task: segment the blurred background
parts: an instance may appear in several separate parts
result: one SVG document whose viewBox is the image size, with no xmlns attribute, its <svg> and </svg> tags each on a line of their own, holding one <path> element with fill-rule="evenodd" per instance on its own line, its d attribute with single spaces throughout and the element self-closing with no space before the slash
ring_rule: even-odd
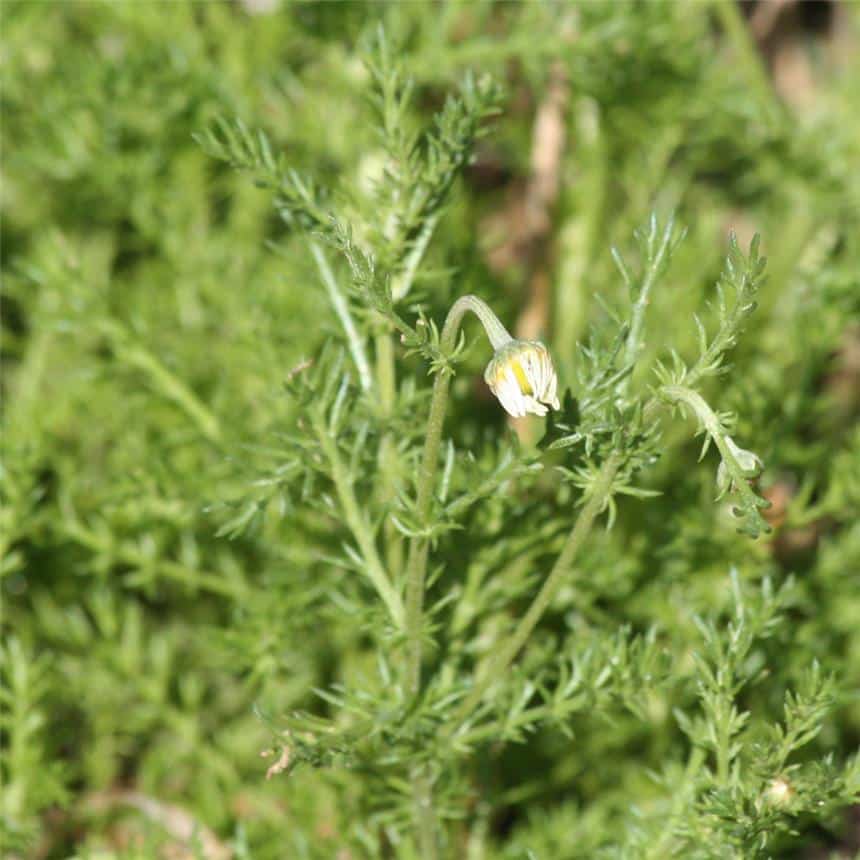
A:
<svg viewBox="0 0 860 860">
<path fill-rule="evenodd" d="M 291 590 L 293 578 L 325 577 L 288 518 L 269 517 L 259 529 L 232 540 L 218 535 L 228 502 L 243 493 L 255 455 L 290 409 L 281 387 L 287 372 L 338 329 L 306 250 L 275 214 L 268 194 L 206 155 L 192 137 L 222 114 L 265 129 L 290 162 L 336 194 L 370 181 L 382 157 L 368 104 L 362 43 L 381 21 L 416 85 L 415 122 L 426 123 L 467 70 L 492 74 L 506 89 L 503 107 L 454 193 L 418 284 L 428 313 L 439 321 L 454 294 L 478 292 L 524 337 L 546 337 L 568 381 L 590 320 L 622 291 L 609 247 L 627 252 L 652 209 L 675 215 L 689 230 L 668 278 L 672 288 L 654 296 L 652 354 L 668 343 L 695 343 L 692 315 L 712 293 L 731 228 L 744 246 L 759 231 L 770 275 L 720 405 L 740 411 L 739 435 L 764 458 L 773 537 L 751 544 L 686 513 L 670 528 L 666 511 L 711 504 L 711 487 L 695 474 L 696 445 L 656 469 L 667 509 L 622 517 L 618 532 L 618 600 L 671 624 L 672 604 L 653 604 L 681 575 L 673 548 L 684 542 L 703 571 L 746 563 L 798 580 L 799 598 L 784 653 L 819 657 L 847 689 L 829 722 L 821 747 L 843 758 L 860 742 L 860 429 L 860 5 L 844 2 L 548 3 L 36 2 L 2 4 L 2 487 L 2 839 L 8 857 L 186 857 L 192 832 L 203 857 L 361 857 L 349 838 L 351 802 L 361 785 L 349 774 L 303 771 L 300 778 L 265 781 L 267 730 L 252 710 L 256 702 L 273 711 L 312 706 L 311 689 L 341 677 L 366 646 L 357 631 L 342 628 L 323 591 Z M 536 740 L 484 776 L 509 790 L 503 811 L 488 824 L 499 856 L 525 857 L 525 845 L 545 845 L 543 857 L 581 856 L 569 840 L 613 820 L 565 812 L 568 797 L 513 791 L 527 776 L 564 763 L 558 746 Z M 810 826 L 779 857 L 855 856 L 860 847 L 860 812 L 848 813 L 831 827 Z M 481 384 L 460 379 L 462 438 L 505 425 Z M 616 749 L 618 773 L 652 766 L 662 743 L 657 733 L 648 750 Z M 658 564 L 667 578 L 633 593 L 636 569 Z M 587 808 L 601 790 L 584 779 L 574 797 Z M 706 604 L 717 588 L 704 572 L 693 589 Z"/>
</svg>

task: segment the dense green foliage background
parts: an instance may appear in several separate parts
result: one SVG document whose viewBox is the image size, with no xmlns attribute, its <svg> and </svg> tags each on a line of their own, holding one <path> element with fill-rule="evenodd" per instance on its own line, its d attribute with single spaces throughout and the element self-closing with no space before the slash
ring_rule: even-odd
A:
<svg viewBox="0 0 860 860">
<path fill-rule="evenodd" d="M 328 515 L 299 516 L 295 494 L 267 494 L 252 483 L 278 459 L 280 433 L 297 415 L 283 384 L 290 370 L 340 333 L 304 235 L 277 215 L 270 195 L 194 140 L 222 115 L 264 130 L 290 166 L 307 172 L 357 227 L 374 224 L 369 192 L 385 161 L 366 60 L 379 21 L 415 91 L 403 121 L 425 127 L 467 71 L 491 75 L 504 89 L 501 106 L 453 187 L 408 302 L 439 322 L 455 296 L 473 291 L 506 321 L 547 338 L 563 384 L 576 390 L 577 342 L 623 300 L 624 286 L 609 249 L 635 260 L 634 231 L 655 209 L 688 229 L 648 310 L 646 357 L 696 349 L 695 311 L 705 319 L 732 227 L 745 247 L 756 230 L 769 261 L 767 280 L 726 375 L 709 385 L 718 408 L 738 413 L 736 437 L 764 460 L 759 488 L 771 501 L 772 534 L 753 540 L 738 533 L 724 501 L 714 502 L 716 463 L 681 425 L 643 482 L 659 497 L 619 499 L 615 526 L 592 537 L 576 578 L 543 621 L 523 670 L 555 650 L 593 646 L 592 692 L 562 725 L 541 725 L 519 738 L 487 737 L 458 776 L 445 845 L 451 857 L 731 856 L 752 856 L 761 808 L 784 805 L 762 857 L 851 856 L 858 848 L 857 813 L 848 809 L 860 783 L 860 362 L 860 54 L 856 5 L 792 10 L 756 44 L 737 10 L 701 3 L 264 4 L 248 3 L 4 3 L 2 7 L 3 424 L 2 495 L 2 843 L 11 857 L 417 857 L 365 767 L 297 768 L 266 781 L 271 720 L 296 708 L 332 715 L 313 690 L 375 674 L 375 644 L 361 612 L 373 599 L 338 556 L 346 535 Z M 815 660 L 830 681 L 811 696 L 810 738 L 791 759 L 784 790 L 738 763 L 743 796 L 717 797 L 687 779 L 707 632 L 724 633 L 742 598 L 763 619 L 739 666 L 738 708 L 751 714 L 744 756 L 782 719 L 785 691 L 806 689 Z M 483 654 L 533 591 L 573 513 L 569 495 L 544 504 L 514 482 L 441 538 L 436 553 L 448 569 L 434 588 L 460 598 L 470 558 L 520 559 L 522 584 L 486 593 L 473 654 Z M 474 483 L 513 434 L 479 377 L 488 356 L 481 345 L 458 368 L 447 430 L 460 450 L 474 451 Z M 524 203 L 534 178 L 535 116 L 554 97 L 566 136 L 543 226 L 529 236 Z M 406 397 L 393 427 L 407 441 L 420 432 L 427 400 Z M 615 660 L 637 667 L 612 695 L 600 696 L 600 667 Z M 399 350 L 398 386 L 427 387 L 426 366 Z M 727 829 L 724 842 L 697 834 L 695 821 L 709 815 Z M 642 633 L 647 659 L 628 655 L 623 630 Z M 526 449 L 540 430 L 520 427 Z M 330 253 L 339 278 L 348 268 Z"/>
</svg>

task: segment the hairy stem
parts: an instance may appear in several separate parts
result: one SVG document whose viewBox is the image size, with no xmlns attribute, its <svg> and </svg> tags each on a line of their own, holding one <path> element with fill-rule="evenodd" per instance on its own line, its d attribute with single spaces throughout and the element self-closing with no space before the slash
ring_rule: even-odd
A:
<svg viewBox="0 0 860 860">
<path fill-rule="evenodd" d="M 412 772 L 413 799 L 418 830 L 421 860 L 436 860 L 438 853 L 436 818 L 432 801 L 432 782 L 424 766 L 417 766 Z"/>
<path fill-rule="evenodd" d="M 424 585 L 429 547 L 429 540 L 425 537 L 416 537 L 411 540 L 407 562 L 406 585 L 406 626 L 408 641 L 407 664 L 407 682 L 410 690 L 416 695 L 420 689 L 421 646 Z M 444 369 L 438 373 L 434 384 L 427 430 L 418 480 L 416 507 L 419 521 L 423 523 L 428 516 L 435 480 L 442 429 L 445 417 L 450 379 L 450 374 Z"/>
<path fill-rule="evenodd" d="M 428 536 L 417 536 L 411 540 L 407 564 L 405 614 L 407 647 L 406 683 L 412 694 L 417 696 L 421 688 L 421 671 L 424 589 L 430 542 Z M 432 396 L 427 429 L 417 484 L 416 511 L 420 525 L 426 526 L 435 487 L 442 431 L 446 412 L 451 373 L 450 368 L 442 368 L 436 375 Z M 443 355 L 448 355 L 454 350 L 463 318 L 470 311 L 478 316 L 494 349 L 513 339 L 489 307 L 475 296 L 467 295 L 458 299 L 449 310 L 441 335 L 440 346 Z M 437 830 L 432 798 L 432 779 L 425 766 L 417 766 L 411 775 L 415 816 L 418 827 L 420 849 L 423 860 L 436 860 L 438 855 Z"/>
<path fill-rule="evenodd" d="M 588 499 L 581 511 L 550 573 L 526 613 L 518 623 L 513 633 L 491 659 L 489 664 L 474 685 L 471 692 L 457 709 L 452 721 L 453 726 L 462 723 L 480 703 L 489 687 L 503 674 L 525 644 L 540 619 L 553 600 L 567 575 L 574 560 L 591 530 L 595 520 L 608 502 L 616 473 L 621 464 L 620 454 L 613 454 L 605 462 Z"/>
<path fill-rule="evenodd" d="M 419 535 L 411 540 L 407 564 L 406 587 L 406 629 L 408 642 L 407 671 L 408 686 L 415 695 L 420 689 L 424 586 L 429 548 L 429 538 Z M 435 485 L 442 431 L 446 412 L 451 373 L 450 369 L 444 368 L 437 373 L 433 390 L 427 429 L 417 484 L 416 512 L 420 525 L 426 525 Z M 449 354 L 455 347 L 463 317 L 470 311 L 478 316 L 494 349 L 513 339 L 486 303 L 474 296 L 468 295 L 458 299 L 450 309 L 442 330 L 440 346 L 443 354 Z"/>
<path fill-rule="evenodd" d="M 384 415 L 388 417 L 392 413 L 396 396 L 396 379 L 394 361 L 394 351 L 392 337 L 389 331 L 378 333 L 375 339 L 376 350 L 377 382 L 379 389 L 380 404 Z"/>
<path fill-rule="evenodd" d="M 396 378 L 393 336 L 386 330 L 377 334 L 375 339 L 376 353 L 376 378 L 379 395 L 379 403 L 381 414 L 386 422 L 390 421 L 394 411 L 396 396 Z M 377 458 L 380 476 L 380 487 L 382 494 L 382 504 L 387 505 L 397 494 L 397 452 L 394 438 L 390 430 L 385 429 L 380 440 Z M 403 540 L 393 523 L 386 521 L 384 528 L 387 565 L 393 579 L 397 581 L 402 568 Z"/>
<path fill-rule="evenodd" d="M 723 788 L 727 786 L 729 782 L 731 759 L 731 728 L 729 716 L 731 705 L 725 708 L 721 708 L 721 712 L 717 732 L 716 756 L 717 766 L 717 784 Z"/>
</svg>

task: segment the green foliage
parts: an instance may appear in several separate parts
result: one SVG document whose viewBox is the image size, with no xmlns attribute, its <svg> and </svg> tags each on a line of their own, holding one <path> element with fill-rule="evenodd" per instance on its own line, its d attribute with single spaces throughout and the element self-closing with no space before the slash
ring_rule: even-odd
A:
<svg viewBox="0 0 860 860">
<path fill-rule="evenodd" d="M 815 109 L 797 111 L 779 100 L 733 3 L 281 4 L 246 3 L 3 5 L 3 424 L 0 478 L 0 778 L 0 841 L 10 857 L 499 858 L 765 858 L 850 850 L 849 809 L 860 801 L 860 587 L 860 443 L 856 348 L 860 323 L 860 130 L 856 50 L 815 66 Z M 545 302 L 542 336 L 555 359 L 562 409 L 511 424 L 481 379 L 493 352 L 457 297 L 479 295 L 516 335 L 521 309 Z M 554 170 L 558 199 L 536 218 L 541 116 L 554 103 L 567 140 Z M 844 10 L 843 37 L 856 47 L 856 11 Z"/>
</svg>

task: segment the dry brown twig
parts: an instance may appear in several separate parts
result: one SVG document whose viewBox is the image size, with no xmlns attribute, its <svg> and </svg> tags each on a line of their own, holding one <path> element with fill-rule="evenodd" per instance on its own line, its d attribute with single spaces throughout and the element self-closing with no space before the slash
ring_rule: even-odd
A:
<svg viewBox="0 0 860 860">
<path fill-rule="evenodd" d="M 773 31 L 782 12 L 790 5 L 794 4 L 797 0 L 761 0 L 755 8 L 749 22 L 750 30 L 756 41 L 760 45 L 768 39 Z"/>
<path fill-rule="evenodd" d="M 538 107 L 533 130 L 530 179 L 525 194 L 523 243 L 528 264 L 529 278 L 527 303 L 516 324 L 516 332 L 521 338 L 532 339 L 540 337 L 547 328 L 550 300 L 550 280 L 546 262 L 546 252 L 552 228 L 552 211 L 558 199 L 561 183 L 561 170 L 566 138 L 565 116 L 569 100 L 570 87 L 567 72 L 562 62 L 556 61 L 551 68 L 546 96 Z"/>
<path fill-rule="evenodd" d="M 266 771 L 266 780 L 270 779 L 274 776 L 284 771 L 289 767 L 291 759 L 291 755 L 289 747 L 284 746 L 278 758 Z M 262 757 L 268 757 L 273 752 L 270 750 L 266 750 L 260 753 Z"/>
</svg>

